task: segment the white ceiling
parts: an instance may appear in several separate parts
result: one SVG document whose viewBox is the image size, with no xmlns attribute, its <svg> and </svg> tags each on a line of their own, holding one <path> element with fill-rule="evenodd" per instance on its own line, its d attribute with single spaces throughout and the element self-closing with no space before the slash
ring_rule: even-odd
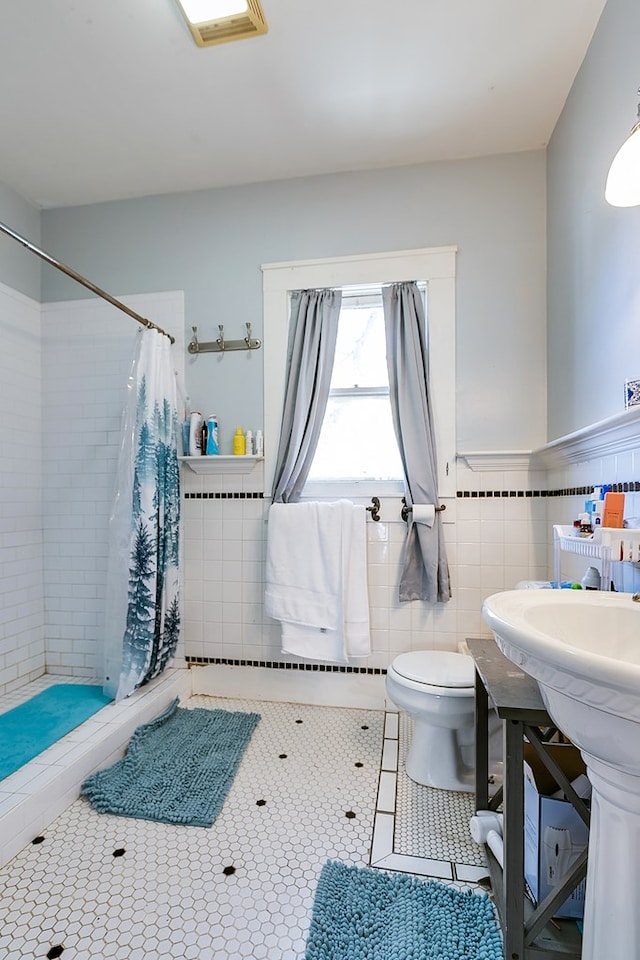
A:
<svg viewBox="0 0 640 960">
<path fill-rule="evenodd" d="M 376 168 L 543 148 L 549 139 L 607 0 L 261 0 L 270 31 L 266 36 L 198 49 L 174 0 L 2 0 L 0 39 L 0 179 L 38 207 L 56 207 L 334 172 Z"/>
</svg>

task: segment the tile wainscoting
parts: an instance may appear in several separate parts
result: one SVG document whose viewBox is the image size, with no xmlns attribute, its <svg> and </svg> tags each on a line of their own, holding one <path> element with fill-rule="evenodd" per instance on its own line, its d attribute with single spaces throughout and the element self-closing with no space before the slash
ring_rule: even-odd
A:
<svg viewBox="0 0 640 960">
<path fill-rule="evenodd" d="M 400 516 L 401 498 L 384 498 L 381 522 L 367 521 L 369 588 L 372 654 L 357 663 L 364 668 L 385 669 L 397 653 L 415 649 L 454 649 L 465 636 L 487 634 L 480 612 L 484 598 L 494 592 L 513 587 L 520 580 L 547 578 L 549 529 L 547 499 L 539 494 L 546 485 L 546 474 L 521 469 L 480 472 L 458 466 L 458 497 L 449 499 L 443 525 L 451 574 L 453 597 L 449 603 L 432 605 L 418 601 L 400 603 L 397 598 L 400 567 L 407 526 Z M 249 474 L 199 475 L 183 470 L 184 624 L 184 655 L 194 661 L 290 662 L 294 659 L 280 652 L 280 625 L 264 615 L 263 602 L 267 520 L 270 501 L 264 497 L 262 463 Z"/>
<path fill-rule="evenodd" d="M 483 600 L 494 592 L 514 588 L 519 581 L 551 579 L 553 567 L 553 524 L 572 522 L 595 484 L 609 483 L 626 494 L 625 517 L 640 517 L 640 411 L 627 412 L 534 451 L 460 455 L 457 466 L 457 497 L 448 499 L 444 527 L 452 585 L 452 599 L 448 604 L 400 603 L 397 598 L 399 572 L 407 525 L 400 519 L 400 499 L 382 498 L 382 521 L 367 520 L 369 590 L 372 654 L 358 663 L 359 667 L 384 670 L 398 653 L 415 649 L 454 649 L 467 636 L 489 635 L 481 614 Z M 250 475 L 184 476 L 184 655 L 192 660 L 282 664 L 294 659 L 280 652 L 279 625 L 264 615 L 263 600 L 268 499 L 264 497 L 262 464 L 258 464 Z M 640 588 L 640 571 L 632 564 L 614 564 L 614 583 L 617 590 L 633 591 Z M 585 571 L 583 558 L 563 558 L 563 577 L 579 579 Z"/>
</svg>

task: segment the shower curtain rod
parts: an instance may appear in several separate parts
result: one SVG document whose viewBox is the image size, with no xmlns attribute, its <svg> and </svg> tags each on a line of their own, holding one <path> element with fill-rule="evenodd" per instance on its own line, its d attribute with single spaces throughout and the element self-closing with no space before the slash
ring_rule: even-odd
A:
<svg viewBox="0 0 640 960">
<path fill-rule="evenodd" d="M 62 262 L 58 261 L 41 249 L 31 243 L 4 223 L 0 222 L 0 231 L 9 236 L 21 244 L 27 249 L 54 267 L 134 319 L 139 323 L 150 329 L 154 329 L 170 339 L 171 344 L 175 343 L 175 338 L 151 321 L 143 317 Z"/>
</svg>

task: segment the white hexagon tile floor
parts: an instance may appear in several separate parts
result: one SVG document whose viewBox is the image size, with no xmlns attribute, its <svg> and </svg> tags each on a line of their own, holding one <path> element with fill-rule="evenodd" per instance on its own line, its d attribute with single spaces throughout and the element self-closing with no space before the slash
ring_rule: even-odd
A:
<svg viewBox="0 0 640 960">
<path fill-rule="evenodd" d="M 182 705 L 252 711 L 262 714 L 222 810 L 212 828 L 182 827 L 99 814 L 82 798 L 76 801 L 37 838 L 0 871 L 0 956 L 5 960 L 103 960 L 229 960 L 246 957 L 270 960 L 302 960 L 318 875 L 327 858 L 355 865 L 369 865 L 375 840 L 373 833 L 385 733 L 384 712 L 194 696 Z M 464 850 L 459 844 L 468 837 L 468 813 L 463 805 L 458 838 L 441 855 L 445 862 Z M 405 823 L 400 831 L 406 872 L 425 873 L 411 867 Z M 456 881 L 448 862 L 445 870 L 431 874 Z M 422 831 L 425 820 L 420 812 L 415 828 Z M 471 875 L 456 886 L 474 886 Z"/>
</svg>

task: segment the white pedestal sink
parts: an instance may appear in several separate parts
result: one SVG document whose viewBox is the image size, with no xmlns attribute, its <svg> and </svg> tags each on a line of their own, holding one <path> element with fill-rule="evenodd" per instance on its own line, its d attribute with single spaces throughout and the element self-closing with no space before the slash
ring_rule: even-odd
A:
<svg viewBox="0 0 640 960">
<path fill-rule="evenodd" d="M 546 708 L 556 724 L 581 750 L 593 788 L 582 960 L 628 960 L 640 957 L 640 607 L 629 595 L 587 591 L 521 590 L 495 594 L 486 600 L 482 612 L 503 654 L 537 680 Z"/>
</svg>

